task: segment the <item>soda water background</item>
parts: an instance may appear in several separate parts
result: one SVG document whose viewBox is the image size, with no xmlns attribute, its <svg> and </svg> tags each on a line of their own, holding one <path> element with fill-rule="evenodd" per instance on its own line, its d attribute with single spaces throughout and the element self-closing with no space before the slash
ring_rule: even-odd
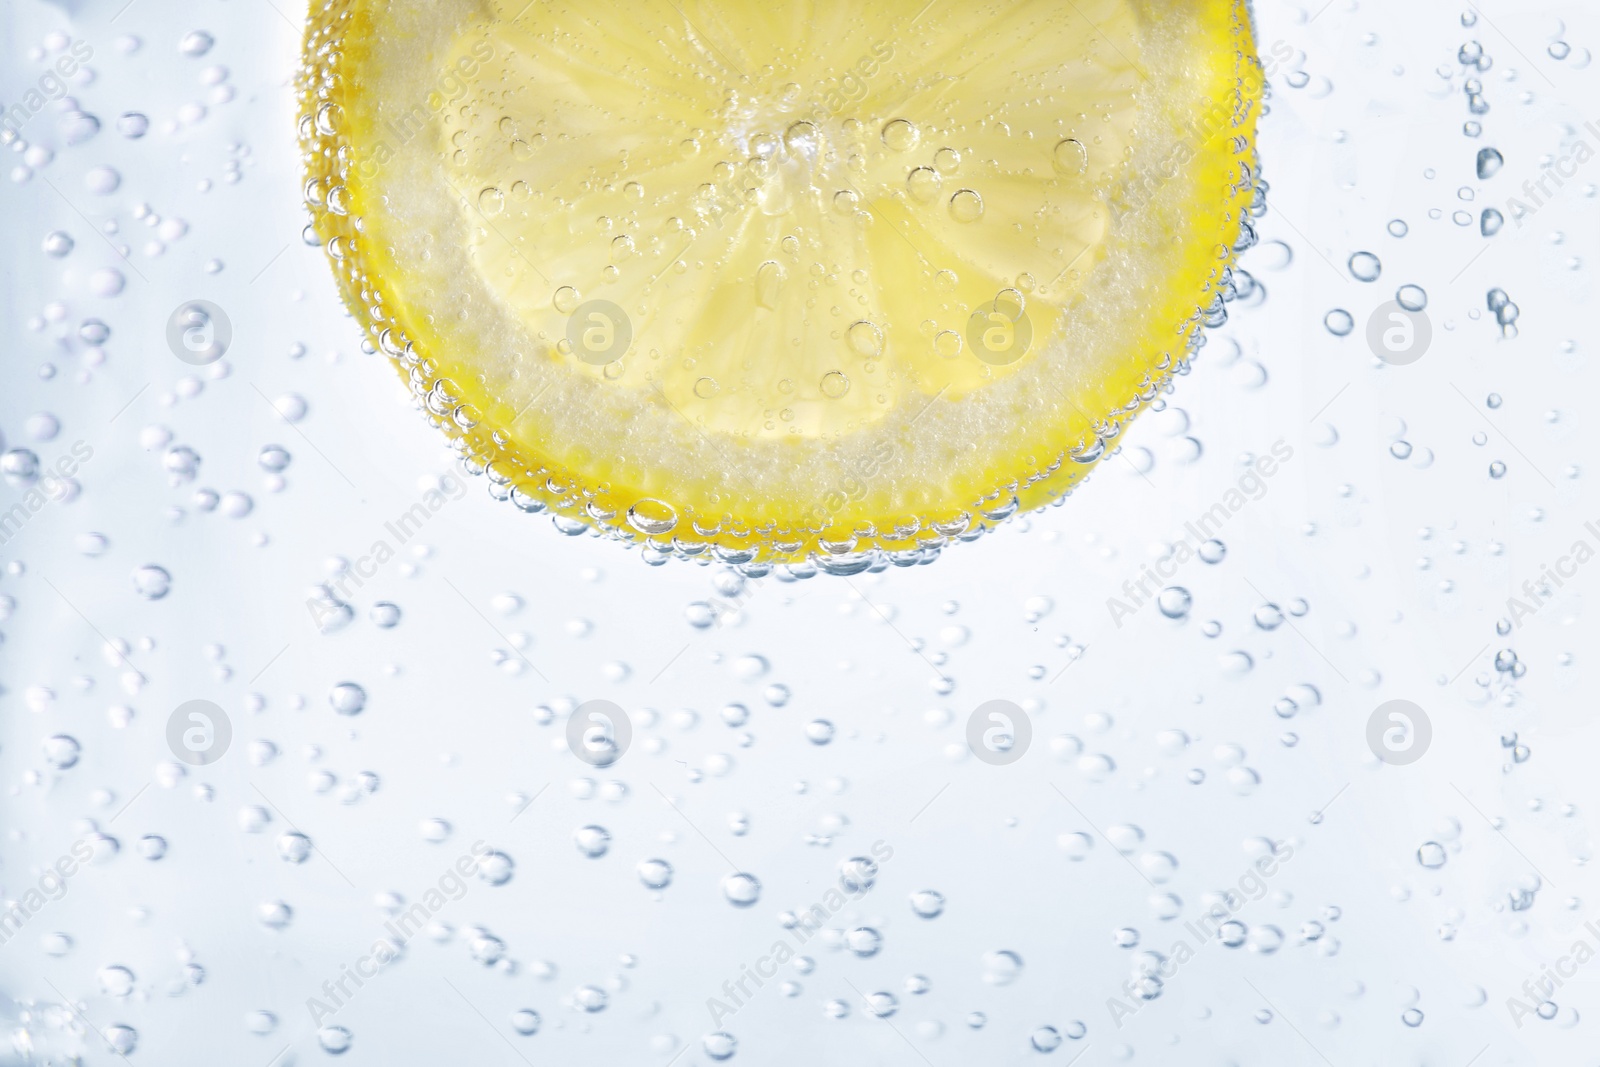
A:
<svg viewBox="0 0 1600 1067">
<path fill-rule="evenodd" d="M 4 388 L 0 388 L 0 824 L 0 1061 L 6 1064 L 631 1063 L 1491 1065 L 1600 1063 L 1600 886 L 1593 871 L 1600 503 L 1593 486 L 1600 14 L 1591 4 L 1262 2 L 1254 10 L 1271 92 L 1260 148 L 1269 194 L 1238 297 L 1185 378 L 1061 508 L 1016 518 L 927 566 L 842 577 L 644 563 L 634 554 L 496 502 L 458 466 L 342 310 L 300 204 L 293 81 L 304 8 L 278 0 L 10 0 L 2 7 Z M 567 739 L 604 726 L 621 758 L 579 759 Z"/>
</svg>

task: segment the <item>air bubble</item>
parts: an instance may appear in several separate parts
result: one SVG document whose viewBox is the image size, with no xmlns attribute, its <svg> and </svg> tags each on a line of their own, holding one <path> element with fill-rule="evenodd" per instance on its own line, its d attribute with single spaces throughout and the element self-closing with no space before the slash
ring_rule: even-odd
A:
<svg viewBox="0 0 1600 1067">
<path fill-rule="evenodd" d="M 983 199 L 976 191 L 969 189 L 962 189 L 953 194 L 950 200 L 950 215 L 957 221 L 963 223 L 973 223 L 983 216 L 984 209 Z"/>
<path fill-rule="evenodd" d="M 639 863 L 636 868 L 636 873 L 642 884 L 651 889 L 657 890 L 667 888 L 671 883 L 674 871 L 671 864 L 662 859 L 647 859 Z"/>
<path fill-rule="evenodd" d="M 1069 138 L 1061 141 L 1056 146 L 1053 153 L 1054 165 L 1060 173 L 1074 175 L 1083 174 L 1087 168 L 1088 159 L 1085 147 L 1079 140 Z"/>
<path fill-rule="evenodd" d="M 144 114 L 137 112 L 127 112 L 118 117 L 116 127 L 120 134 L 129 139 L 138 139 L 143 137 L 148 130 L 150 120 Z"/>
<path fill-rule="evenodd" d="M 168 571 L 157 565 L 149 564 L 137 568 L 132 575 L 133 588 L 141 598 L 148 600 L 160 600 L 169 594 L 172 580 Z"/>
<path fill-rule="evenodd" d="M 1426 291 L 1419 286 L 1409 284 L 1401 286 L 1397 291 L 1396 299 L 1402 308 L 1414 312 L 1420 312 L 1426 308 L 1428 300 Z"/>
<path fill-rule="evenodd" d="M 930 203 L 938 198 L 942 182 L 938 171 L 930 167 L 919 167 L 912 170 L 907 178 L 907 189 L 912 197 L 922 203 Z"/>
<path fill-rule="evenodd" d="M 1369 283 L 1377 280 L 1381 273 L 1382 267 L 1381 262 L 1377 256 L 1369 252 L 1362 251 L 1352 254 L 1348 262 L 1348 267 L 1351 274 L 1356 280 Z"/>
<path fill-rule="evenodd" d="M 1167 618 L 1178 619 L 1187 617 L 1191 609 L 1193 601 L 1192 595 L 1186 588 L 1179 586 L 1170 586 L 1165 588 L 1158 594 L 1157 601 L 1158 610 Z"/>
<path fill-rule="evenodd" d="M 906 152 L 916 147 L 920 138 L 919 130 L 913 123 L 904 119 L 897 119 L 887 123 L 882 132 L 882 141 L 892 150 L 898 152 Z"/>
<path fill-rule="evenodd" d="M 671 532 L 678 525 L 678 515 L 675 508 L 663 501 L 646 498 L 638 501 L 628 509 L 626 522 L 636 530 L 648 536 L 661 536 Z"/>
<path fill-rule="evenodd" d="M 722 893 L 729 903 L 741 908 L 753 906 L 759 899 L 762 887 L 760 881 L 753 875 L 742 872 L 736 872 L 725 877 L 722 882 Z"/>
<path fill-rule="evenodd" d="M 851 350 L 855 355 L 865 358 L 875 358 L 882 354 L 884 347 L 884 331 L 871 321 L 862 320 L 851 325 L 846 332 L 846 340 Z"/>
<path fill-rule="evenodd" d="M 915 914 L 924 919 L 933 919 L 942 915 L 945 907 L 945 899 L 943 895 L 935 890 L 928 889 L 913 892 L 910 897 L 911 907 Z"/>
<path fill-rule="evenodd" d="M 209 33 L 202 30 L 195 30 L 184 36 L 179 43 L 179 52 L 190 57 L 198 57 L 207 54 L 212 48 L 214 44 L 214 37 Z"/>
</svg>

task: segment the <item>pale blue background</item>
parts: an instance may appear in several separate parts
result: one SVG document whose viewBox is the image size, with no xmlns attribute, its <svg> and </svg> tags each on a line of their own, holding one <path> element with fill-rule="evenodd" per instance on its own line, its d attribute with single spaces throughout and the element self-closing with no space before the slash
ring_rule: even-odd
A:
<svg viewBox="0 0 1600 1067">
<path fill-rule="evenodd" d="M 662 566 L 491 502 L 478 482 L 352 598 L 358 621 L 326 637 L 310 626 L 303 598 L 335 556 L 354 560 L 449 467 L 449 456 L 341 309 L 319 251 L 302 244 L 292 85 L 302 11 L 266 0 L 7 2 L 0 9 L 0 97 L 13 101 L 44 69 L 30 53 L 54 30 L 89 41 L 94 79 L 71 92 L 103 129 L 68 147 L 54 107 L 30 120 L 23 138 L 54 153 L 26 182 L 0 181 L 5 300 L 0 432 L 51 461 L 79 439 L 94 446 L 76 501 L 51 505 L 0 551 L 10 614 L 0 626 L 0 893 L 15 898 L 78 837 L 97 828 L 121 843 L 0 950 L 0 1005 L 9 1062 L 117 1062 L 90 1028 L 135 1027 L 137 1065 L 320 1063 L 304 1000 L 382 935 L 381 893 L 415 900 L 478 838 L 514 858 L 514 878 L 446 906 L 451 941 L 419 939 L 336 1016 L 354 1035 L 349 1064 L 513 1063 L 646 1063 L 705 1063 L 706 1000 L 781 935 L 777 913 L 812 904 L 843 861 L 882 839 L 895 849 L 874 889 L 834 922 L 880 928 L 885 947 L 870 960 L 812 941 L 817 967 L 793 999 L 771 986 L 724 1026 L 741 1042 L 734 1063 L 1032 1063 L 1035 1028 L 1088 1026 L 1045 1061 L 1269 1065 L 1597 1063 L 1600 964 L 1558 991 L 1559 1017 L 1514 1028 L 1504 1003 L 1600 913 L 1592 856 L 1595 642 L 1590 569 L 1509 637 L 1494 632 L 1507 598 L 1600 517 L 1591 485 L 1597 161 L 1529 222 L 1485 243 L 1475 216 L 1510 195 L 1596 113 L 1596 9 L 1494 2 L 1471 30 L 1449 4 L 1260 4 L 1262 42 L 1287 44 L 1261 146 L 1273 205 L 1246 264 L 1269 294 L 1217 332 L 1165 412 L 1149 414 L 1074 498 L 920 569 L 756 588 L 735 625 L 696 631 L 684 607 L 715 595 L 716 570 Z M 1241 920 L 1286 935 L 1274 955 L 1209 945 L 1119 1030 L 1105 1010 L 1131 968 L 1111 932 L 1131 926 L 1160 951 L 1251 863 L 1263 836 L 1295 849 Z M 1146 609 L 1117 629 L 1105 603 L 1280 438 L 1295 455 L 1226 530 L 1227 560 L 1182 571 L 1195 606 L 1183 624 Z M 1380 366 L 1360 339 L 1367 315 L 1406 282 L 1427 288 L 1434 348 L 1409 368 Z M 158 782 L 170 709 L 198 697 L 228 709 L 234 748 L 215 766 Z M 561 747 L 563 711 L 600 697 L 635 713 L 635 748 L 611 771 L 589 772 Z M 175 361 L 162 338 L 171 309 L 197 296 L 225 307 L 235 330 L 225 378 Z M 994 697 L 1026 703 L 1034 747 L 1007 769 L 961 758 L 967 713 Z M 1409 768 L 1379 765 L 1363 741 L 1370 711 L 1394 697 L 1418 701 L 1433 721 L 1433 749 Z M 1483 138 L 1471 140 L 1457 49 L 1474 38 L 1492 55 Z M 197 481 L 175 487 L 141 435 L 158 424 L 203 457 Z M 119 260 L 92 227 L 114 222 L 138 269 L 117 298 L 92 296 L 88 275 Z M 1159 852 L 1172 855 L 1183 920 L 1159 921 L 1149 900 Z M 1521 308 L 1521 336 L 1506 342 L 1484 312 L 1489 287 L 1502 285 Z M 732 864 L 762 879 L 760 903 L 735 910 L 717 888 Z M 151 260 L 139 202 L 189 229 Z M 1304 598 L 1310 611 L 1269 633 L 1251 622 L 1258 604 Z M 195 510 L 199 487 L 251 494 L 248 517 Z M 256 454 L 269 443 L 293 453 L 282 493 L 267 492 Z M 91 316 L 112 326 L 103 365 L 88 367 L 76 327 Z M 172 572 L 170 596 L 141 601 L 129 574 L 150 562 Z M 486 969 L 470 956 L 474 926 L 503 939 L 511 967 Z M 335 717 L 326 692 L 349 679 L 370 694 L 360 718 Z M 130 693 L 99 636 L 124 639 L 147 685 Z M 319 850 L 304 866 L 282 862 L 274 842 L 293 823 Z M 985 983 L 983 955 L 1002 949 L 1026 961 L 1011 985 Z M 60 733 L 83 745 L 76 767 L 52 769 L 40 746 Z M 654 855 L 677 869 L 657 901 L 633 871 Z M 571 834 L 588 823 L 610 830 L 609 855 L 583 858 Z M 1358 249 L 1382 257 L 1380 281 L 1362 286 L 1343 267 Z M 1273 702 L 1307 683 L 1323 703 L 1281 720 Z M 914 917 L 907 895 L 930 887 L 948 898 L 939 920 Z M 1125 863 L 1100 833 L 1127 823 L 1145 834 Z M 135 972 L 129 997 L 106 995 L 96 975 L 110 964 Z M 859 997 L 883 989 L 901 1000 L 887 1023 L 864 1013 Z M 310 414 L 291 427 L 268 404 L 288 392 L 306 398 Z M 1472 163 L 1482 144 L 1505 154 L 1502 174 L 1480 183 Z M 107 163 L 122 173 L 116 193 L 94 196 L 84 175 Z M 1356 315 L 1357 333 L 1338 340 L 1321 326 L 1333 306 Z M 256 909 L 279 899 L 294 909 L 286 930 L 267 930 Z M 149 114 L 150 133 L 130 142 L 114 126 L 128 109 Z M 61 420 L 55 440 L 32 441 L 27 419 L 45 411 Z M 544 1017 L 536 1037 L 514 1034 L 509 1013 L 527 1007 Z M 1316 944 L 1297 936 L 1330 905 L 1343 912 Z M 604 1012 L 573 1007 L 580 985 L 610 990 Z M 378 599 L 404 609 L 392 631 L 367 619 Z M 77 240 L 60 261 L 39 250 L 57 227 Z M 1080 831 L 1097 841 L 1080 863 L 1057 840 Z M 197 28 L 217 39 L 199 59 L 177 48 Z M 261 834 L 240 829 L 249 807 L 277 808 Z M 1527 667 L 1514 681 L 1491 666 L 1508 647 Z M 752 709 L 743 732 L 718 718 L 732 700 Z M 213 64 L 227 67 L 225 103 L 200 78 Z M 428 817 L 454 825 L 443 845 L 418 834 Z M 1446 847 L 1442 869 L 1418 865 L 1423 841 Z M 140 858 L 144 834 L 167 838 L 165 859 Z M 809 743 L 805 723 L 835 723 L 831 745 Z M 208 114 L 168 131 L 183 105 L 198 100 Z M 1169 729 L 1193 738 L 1176 756 L 1156 742 Z M 74 942 L 58 959 L 40 941 L 59 930 Z M 245 1028 L 254 1011 L 278 1017 L 265 1037 Z M 110 540 L 95 559 L 76 547 L 92 531 Z M 1532 756 L 1516 765 L 1501 738 L 1514 733 Z M 1561 16 L 1572 56 L 1548 55 Z M 754 679 L 738 663 L 754 653 L 771 666 Z M 382 784 L 346 805 L 364 771 Z"/>
</svg>

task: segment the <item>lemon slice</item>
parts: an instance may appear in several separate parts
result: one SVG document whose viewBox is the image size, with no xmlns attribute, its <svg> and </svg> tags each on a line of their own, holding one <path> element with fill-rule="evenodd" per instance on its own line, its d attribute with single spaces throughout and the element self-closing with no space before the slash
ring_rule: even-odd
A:
<svg viewBox="0 0 1600 1067">
<path fill-rule="evenodd" d="M 574 534 L 591 528 L 644 546 L 648 559 L 704 555 L 742 564 L 810 563 L 846 573 L 882 562 L 918 563 L 1022 510 L 1060 501 L 1186 363 L 1232 295 L 1232 260 L 1253 240 L 1254 136 L 1263 82 L 1244 0 L 875 0 L 870 4 L 797 0 L 330 0 L 311 19 L 300 86 L 307 203 L 352 312 L 406 378 L 424 410 L 490 478 L 492 490 Z"/>
</svg>

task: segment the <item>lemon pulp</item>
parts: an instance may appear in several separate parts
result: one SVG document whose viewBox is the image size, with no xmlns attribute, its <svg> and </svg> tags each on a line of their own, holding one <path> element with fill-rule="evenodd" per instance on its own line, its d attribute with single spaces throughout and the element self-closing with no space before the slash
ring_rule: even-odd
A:
<svg viewBox="0 0 1600 1067">
<path fill-rule="evenodd" d="M 1259 77 L 1245 5 L 1227 0 L 1013 0 L 1007 3 L 893 0 L 864 7 L 803 1 L 332 0 L 311 22 L 301 85 L 308 202 L 353 311 L 408 378 L 423 407 L 519 506 L 650 545 L 647 551 L 855 569 L 878 555 L 914 562 L 1017 511 L 1062 498 L 1187 359 L 1206 321 L 1218 318 L 1235 251 L 1249 241 Z"/>
</svg>

